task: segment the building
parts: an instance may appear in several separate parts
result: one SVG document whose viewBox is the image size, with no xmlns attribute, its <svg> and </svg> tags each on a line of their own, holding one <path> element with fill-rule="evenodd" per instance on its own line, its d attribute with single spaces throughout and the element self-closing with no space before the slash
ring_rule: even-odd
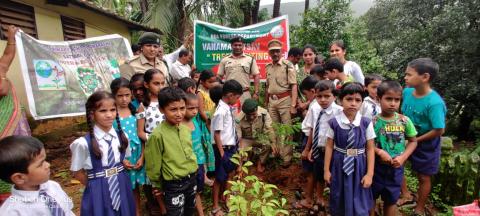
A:
<svg viewBox="0 0 480 216">
<path fill-rule="evenodd" d="M 118 34 L 130 40 L 132 31 L 153 31 L 161 34 L 159 30 L 150 28 L 131 21 L 119 16 L 114 13 L 98 7 L 84 0 L 0 0 L 0 50 L 3 51 L 7 43 L 4 33 L 7 27 L 13 24 L 20 28 L 25 32 L 40 40 L 53 41 L 62 41 L 82 39 L 92 37 L 111 34 Z M 11 66 L 7 76 L 16 88 L 17 95 L 24 107 L 28 110 L 28 105 L 23 78 L 19 61 L 17 56 Z"/>
</svg>

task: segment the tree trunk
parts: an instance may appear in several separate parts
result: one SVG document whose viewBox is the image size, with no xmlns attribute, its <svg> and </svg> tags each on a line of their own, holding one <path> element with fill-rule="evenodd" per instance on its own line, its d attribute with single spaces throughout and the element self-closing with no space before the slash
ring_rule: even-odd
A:
<svg viewBox="0 0 480 216">
<path fill-rule="evenodd" d="M 244 17 L 243 20 L 243 26 L 251 25 L 252 23 L 252 8 L 249 0 L 245 0 L 241 2 L 240 7 L 240 8 L 243 12 Z"/>
<path fill-rule="evenodd" d="M 187 22 L 186 12 L 184 8 L 185 7 L 185 3 L 184 0 L 176 0 L 176 4 L 178 12 L 179 18 L 178 17 L 179 22 L 177 26 L 177 38 L 178 40 L 183 42 L 185 34 L 185 29 L 187 25 L 188 20 Z M 179 44 L 177 41 L 177 46 L 179 46 Z"/>
<path fill-rule="evenodd" d="M 305 4 L 304 13 L 305 14 L 309 8 L 309 0 L 305 0 Z"/>
<path fill-rule="evenodd" d="M 254 7 L 252 9 L 252 24 L 258 23 L 258 17 L 260 4 L 260 0 L 255 0 L 254 3 Z"/>
<path fill-rule="evenodd" d="M 140 7 L 142 14 L 143 16 L 146 12 L 147 14 L 148 8 L 148 0 L 141 0 L 139 1 Z"/>
<path fill-rule="evenodd" d="M 273 9 L 273 13 L 272 17 L 274 18 L 279 16 L 280 14 L 280 8 L 281 0 L 275 0 L 274 2 Z"/>
</svg>

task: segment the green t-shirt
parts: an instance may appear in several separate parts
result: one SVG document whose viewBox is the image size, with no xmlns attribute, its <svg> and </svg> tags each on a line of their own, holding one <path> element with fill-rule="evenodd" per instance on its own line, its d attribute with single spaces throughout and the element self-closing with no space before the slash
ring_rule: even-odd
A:
<svg viewBox="0 0 480 216">
<path fill-rule="evenodd" d="M 376 147 L 384 150 L 389 153 L 392 158 L 402 154 L 405 150 L 406 142 L 405 137 L 415 137 L 417 134 L 415 127 L 410 119 L 406 116 L 400 115 L 396 112 L 394 119 L 388 120 L 383 119 L 379 114 L 374 119 L 374 128 L 376 136 L 375 141 Z"/>
</svg>

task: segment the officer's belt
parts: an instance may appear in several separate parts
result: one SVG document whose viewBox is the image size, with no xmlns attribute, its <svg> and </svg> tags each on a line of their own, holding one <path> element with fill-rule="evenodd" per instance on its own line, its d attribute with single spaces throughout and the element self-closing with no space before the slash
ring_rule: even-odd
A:
<svg viewBox="0 0 480 216">
<path fill-rule="evenodd" d="M 276 94 L 269 94 L 269 97 L 274 100 L 278 100 L 289 96 L 291 95 L 291 91 L 289 90 L 282 93 Z"/>
</svg>

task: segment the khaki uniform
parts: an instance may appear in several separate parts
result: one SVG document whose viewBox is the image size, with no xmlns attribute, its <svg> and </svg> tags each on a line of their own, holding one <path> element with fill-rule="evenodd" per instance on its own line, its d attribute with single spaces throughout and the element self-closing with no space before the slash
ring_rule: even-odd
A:
<svg viewBox="0 0 480 216">
<path fill-rule="evenodd" d="M 166 65 L 163 61 L 158 58 L 155 59 L 155 66 L 149 62 L 143 54 L 139 54 L 141 55 L 135 56 L 124 64 L 120 66 L 120 68 L 121 76 L 125 78 L 129 79 L 136 73 L 144 73 L 149 69 L 155 68 L 159 70 L 164 74 L 166 81 L 170 80 L 169 79 L 169 75 L 168 70 Z"/>
<path fill-rule="evenodd" d="M 238 124 L 236 124 L 237 129 L 237 133 L 242 140 L 246 147 L 252 146 L 260 149 L 259 159 L 260 163 L 264 164 L 268 158 L 271 151 L 271 146 L 276 146 L 276 140 L 274 130 L 272 126 L 272 120 L 267 110 L 261 107 L 257 107 L 257 118 L 252 122 L 248 121 L 246 116 L 242 111 L 238 117 Z M 268 143 L 261 143 L 255 139 L 254 134 L 254 130 L 257 133 L 263 134 L 268 136 Z"/>
<path fill-rule="evenodd" d="M 268 110 L 273 122 L 285 124 L 291 124 L 291 117 L 290 110 L 292 102 L 291 91 L 291 85 L 297 84 L 296 78 L 296 74 L 295 69 L 292 63 L 287 60 L 281 59 L 276 65 L 272 62 L 266 65 L 267 81 L 267 91 L 269 95 L 268 104 Z M 292 158 L 293 149 L 291 145 L 286 145 L 280 146 L 282 143 L 277 140 L 279 147 L 279 155 L 283 158 L 284 162 L 290 162 Z M 279 94 L 289 92 L 290 96 L 285 97 L 278 99 L 275 98 L 274 94 Z M 278 138 L 282 139 L 281 137 Z"/>
<path fill-rule="evenodd" d="M 244 92 L 240 98 L 241 104 L 247 99 L 252 97 L 249 91 L 250 85 L 250 75 L 257 75 L 260 73 L 255 59 L 250 56 L 244 54 L 243 53 L 241 57 L 237 58 L 230 54 L 222 59 L 220 62 L 217 75 L 221 77 L 225 75 L 225 80 L 235 80 L 239 82 L 242 86 L 244 90 Z"/>
</svg>

